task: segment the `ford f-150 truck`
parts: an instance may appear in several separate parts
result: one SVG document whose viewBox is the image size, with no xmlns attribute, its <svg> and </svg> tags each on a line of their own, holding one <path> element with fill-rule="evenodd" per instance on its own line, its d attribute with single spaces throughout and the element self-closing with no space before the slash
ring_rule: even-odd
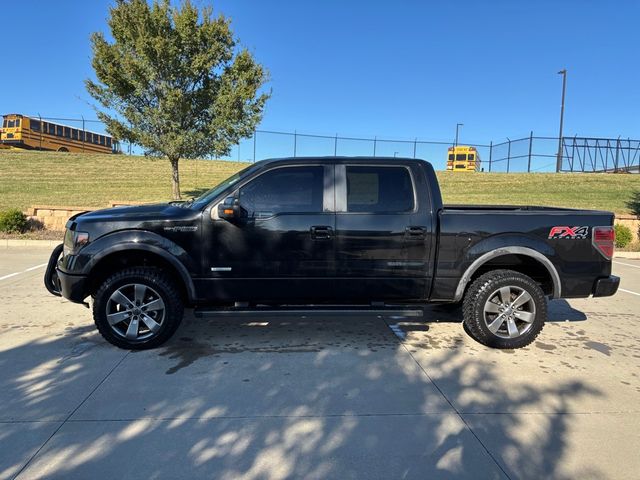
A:
<svg viewBox="0 0 640 480">
<path fill-rule="evenodd" d="M 530 344 L 541 331 L 547 316 L 547 298 L 575 298 L 609 296 L 617 291 L 620 279 L 610 274 L 614 243 L 613 216 L 611 212 L 525 206 L 444 206 L 432 164 L 417 159 L 328 157 L 265 160 L 253 164 L 191 201 L 106 209 L 77 215 L 68 221 L 63 243 L 53 251 L 44 280 L 49 292 L 83 304 L 91 296 L 94 322 L 105 339 L 120 348 L 141 349 L 156 347 L 170 338 L 180 324 L 185 306 L 210 314 L 239 310 L 256 313 L 268 309 L 347 309 L 462 302 L 463 321 L 472 336 L 485 345 L 498 348 L 516 348 Z"/>
</svg>

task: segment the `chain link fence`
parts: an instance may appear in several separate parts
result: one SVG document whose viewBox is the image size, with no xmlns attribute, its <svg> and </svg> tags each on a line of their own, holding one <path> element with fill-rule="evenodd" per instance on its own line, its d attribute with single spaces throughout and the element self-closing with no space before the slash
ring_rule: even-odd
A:
<svg viewBox="0 0 640 480">
<path fill-rule="evenodd" d="M 529 136 L 515 139 L 505 138 L 504 142 L 472 143 L 460 141 L 459 145 L 474 146 L 478 152 L 481 162 L 481 170 L 485 172 L 613 172 L 624 171 L 640 173 L 640 140 L 574 137 L 563 137 L 561 143 L 557 137 L 535 136 L 532 131 Z M 245 162 L 253 162 L 267 158 L 317 156 L 359 156 L 420 158 L 430 161 L 437 170 L 445 170 L 449 146 L 453 146 L 453 142 L 415 139 L 396 140 L 376 137 L 354 137 L 335 135 L 319 135 L 304 133 L 267 130 L 256 130 L 253 136 L 243 140 L 232 148 L 230 154 L 222 159 Z M 80 129 L 106 133 L 102 123 L 96 119 L 44 117 L 30 114 L 30 118 L 67 124 Z M 143 153 L 139 147 L 125 143 L 120 146 L 124 153 Z M 560 145 L 562 154 L 560 160 L 557 153 Z"/>
</svg>

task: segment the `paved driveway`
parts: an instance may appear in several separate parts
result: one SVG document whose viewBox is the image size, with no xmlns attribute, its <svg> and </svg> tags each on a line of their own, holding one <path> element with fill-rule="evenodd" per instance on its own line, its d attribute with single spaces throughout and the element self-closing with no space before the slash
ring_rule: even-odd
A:
<svg viewBox="0 0 640 480">
<path fill-rule="evenodd" d="M 49 250 L 11 248 L 0 250 L 0 294 L 4 300 L 0 315 L 0 478 L 215 478 L 222 479 L 335 478 L 439 478 L 639 478 L 640 452 L 640 261 L 622 260 L 614 265 L 625 290 L 610 299 L 550 302 L 550 321 L 535 344 L 519 351 L 495 351 L 476 344 L 455 321 L 457 314 L 438 307 L 426 308 L 428 323 L 410 318 L 365 316 L 361 318 L 317 317 L 195 320 L 189 313 L 178 333 L 164 349 L 130 353 L 107 345 L 95 331 L 88 310 L 47 294 L 40 281 Z"/>
</svg>

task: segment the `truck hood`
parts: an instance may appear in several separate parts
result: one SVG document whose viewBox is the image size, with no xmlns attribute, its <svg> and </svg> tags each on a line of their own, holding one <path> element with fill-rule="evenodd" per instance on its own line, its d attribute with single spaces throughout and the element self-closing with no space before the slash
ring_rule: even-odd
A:
<svg viewBox="0 0 640 480">
<path fill-rule="evenodd" d="M 186 228 L 199 225 L 200 211 L 165 203 L 157 204 L 109 208 L 85 213 L 72 218 L 68 223 L 68 227 L 75 223 L 75 230 L 89 232 L 91 240 L 110 233 L 121 230 L 139 229 L 162 233 L 173 227 L 181 227 Z"/>
<path fill-rule="evenodd" d="M 98 210 L 85 213 L 75 218 L 78 223 L 90 222 L 129 221 L 137 221 L 150 220 L 161 221 L 167 219 L 175 219 L 191 217 L 192 212 L 188 209 L 167 203 L 154 204 L 135 206 L 124 206 Z"/>
</svg>

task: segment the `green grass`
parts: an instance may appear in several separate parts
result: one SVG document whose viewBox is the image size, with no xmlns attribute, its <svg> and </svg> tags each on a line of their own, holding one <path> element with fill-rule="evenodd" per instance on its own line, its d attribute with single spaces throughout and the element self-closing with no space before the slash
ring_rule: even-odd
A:
<svg viewBox="0 0 640 480">
<path fill-rule="evenodd" d="M 170 166 L 168 160 L 122 155 L 79 154 L 40 152 L 0 151 L 0 209 L 15 207 L 23 209 L 33 205 L 46 205 L 104 207 L 110 200 L 145 202 L 170 200 Z M 579 208 L 590 208 L 610 210 L 619 213 L 629 213 L 626 203 L 630 198 L 633 190 L 640 190 L 640 175 L 620 174 L 515 174 L 438 172 L 445 203 L 546 205 Z M 235 162 L 202 160 L 198 161 L 182 160 L 180 164 L 182 194 L 189 198 L 209 188 L 248 164 Z"/>
</svg>

